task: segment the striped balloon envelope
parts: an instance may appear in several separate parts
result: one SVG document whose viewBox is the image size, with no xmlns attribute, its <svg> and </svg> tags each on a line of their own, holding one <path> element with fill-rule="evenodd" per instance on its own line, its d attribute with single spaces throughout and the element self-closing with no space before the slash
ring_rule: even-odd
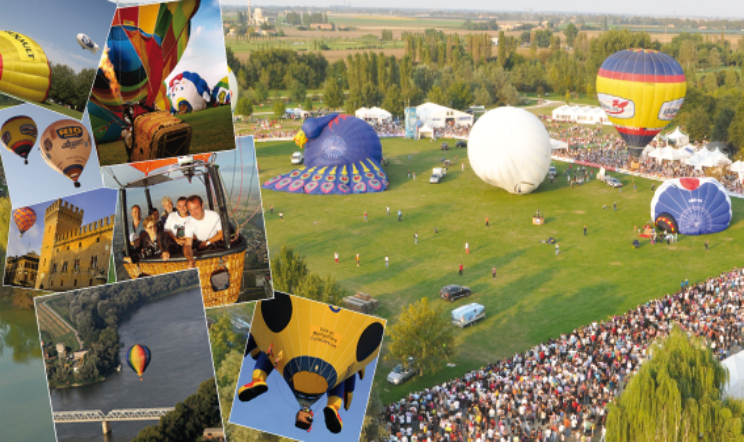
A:
<svg viewBox="0 0 744 445">
<path fill-rule="evenodd" d="M 30 229 L 35 223 L 37 219 L 37 215 L 35 211 L 30 207 L 24 207 L 13 210 L 12 216 L 15 223 L 20 233 L 21 238 L 24 233 Z"/>
<path fill-rule="evenodd" d="M 151 353 L 148 347 L 143 345 L 135 344 L 127 351 L 126 357 L 127 363 L 130 367 L 139 377 L 142 381 L 142 376 L 148 367 L 151 360 Z"/>
<path fill-rule="evenodd" d="M 683 103 L 686 91 L 686 82 L 684 72 L 678 62 L 669 55 L 651 49 L 630 49 L 615 52 L 603 62 L 598 74 L 596 87 L 599 104 L 624 140 L 633 156 L 639 156 L 643 150 L 653 139 L 678 113 Z"/>
<path fill-rule="evenodd" d="M 7 150 L 12 152 L 24 159 L 24 163 L 28 164 L 28 157 L 37 140 L 38 134 L 38 129 L 33 119 L 27 116 L 16 116 L 7 120 L 0 128 L 0 139 Z"/>
</svg>

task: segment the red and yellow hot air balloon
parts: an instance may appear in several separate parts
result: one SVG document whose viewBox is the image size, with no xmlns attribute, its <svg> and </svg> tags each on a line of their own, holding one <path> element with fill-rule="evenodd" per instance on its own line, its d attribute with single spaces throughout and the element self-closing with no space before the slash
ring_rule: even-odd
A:
<svg viewBox="0 0 744 445">
<path fill-rule="evenodd" d="M 51 70 L 49 62 L 42 48 L 33 40 L 27 36 L 11 31 L 0 31 L 0 90 L 7 93 L 26 100 L 41 102 L 45 102 L 48 96 L 51 85 Z"/>
<path fill-rule="evenodd" d="M 626 143 L 631 155 L 638 156 L 651 141 L 678 113 L 683 103 L 686 92 L 686 82 L 684 73 L 679 63 L 669 55 L 651 49 L 630 49 L 619 51 L 611 55 L 603 62 L 597 77 L 597 94 L 600 105 Z"/>
<path fill-rule="evenodd" d="M 142 381 L 142 376 L 148 367 L 151 360 L 151 352 L 147 346 L 136 344 L 127 350 L 127 363 L 130 367 L 139 377 Z"/>
<path fill-rule="evenodd" d="M 36 142 L 38 134 L 38 129 L 36 124 L 33 119 L 27 116 L 16 116 L 7 120 L 0 129 L 0 138 L 4 147 L 24 159 L 24 163 L 28 164 L 27 158 Z"/>
<path fill-rule="evenodd" d="M 24 207 L 13 210 L 13 219 L 19 231 L 21 236 L 33 226 L 37 220 L 37 216 L 35 211 L 30 207 Z"/>
</svg>

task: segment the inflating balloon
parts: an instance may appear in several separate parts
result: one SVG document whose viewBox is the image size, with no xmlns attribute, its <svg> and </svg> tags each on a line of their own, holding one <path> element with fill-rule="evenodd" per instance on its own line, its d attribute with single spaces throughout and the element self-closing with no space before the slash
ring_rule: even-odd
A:
<svg viewBox="0 0 744 445">
<path fill-rule="evenodd" d="M 65 119 L 55 122 L 47 127 L 43 133 L 40 142 L 42 157 L 50 167 L 74 181 L 75 187 L 80 187 L 78 180 L 87 162 L 91 152 L 92 142 L 89 132 L 80 122 L 69 119 Z"/>
<path fill-rule="evenodd" d="M 49 62 L 43 50 L 37 43 L 27 36 L 11 31 L 0 31 L 0 90 L 23 99 L 39 102 L 43 102 L 47 99 L 51 84 L 51 70 Z"/>
<path fill-rule="evenodd" d="M 275 369 L 291 390 L 302 409 L 308 409 L 324 395 L 328 394 L 328 401 L 324 410 L 326 425 L 332 433 L 341 432 L 342 423 L 339 413 L 341 406 L 349 410 L 357 374 L 363 379 L 365 367 L 377 357 L 384 332 L 384 321 L 370 316 L 277 292 L 274 299 L 258 302 L 246 352 L 256 360 L 251 382 L 238 389 L 238 399 L 247 403 L 268 390 L 267 377 Z"/>
<path fill-rule="evenodd" d="M 0 139 L 5 148 L 24 159 L 24 163 L 28 164 L 28 156 L 36 142 L 38 134 L 38 130 L 36 124 L 30 117 L 24 116 L 16 116 L 7 120 L 0 129 Z"/>
<path fill-rule="evenodd" d="M 187 47 L 191 30 L 190 21 L 199 8 L 200 0 L 184 0 L 178 1 L 122 8 L 117 9 L 96 76 L 88 105 L 88 109 L 95 140 L 100 143 L 116 140 L 122 137 L 122 131 L 128 126 L 123 118 L 124 104 L 135 104 L 134 115 L 153 107 L 160 92 L 162 84 L 174 69 Z"/>
<path fill-rule="evenodd" d="M 726 189 L 715 178 L 681 178 L 667 180 L 657 189 L 651 203 L 651 216 L 658 226 L 667 225 L 661 230 L 668 230 L 676 225 L 680 234 L 687 235 L 699 235 L 720 232 L 729 227 L 732 216 L 731 200 Z"/>
<path fill-rule="evenodd" d="M 126 357 L 127 363 L 132 370 L 136 373 L 141 381 L 143 375 L 150 363 L 151 359 L 151 352 L 147 346 L 135 344 L 127 351 Z"/>
<path fill-rule="evenodd" d="M 83 34 L 78 34 L 76 37 L 77 41 L 81 48 L 85 50 L 89 50 L 92 54 L 96 55 L 99 49 L 100 49 L 98 45 L 93 42 L 87 35 Z"/>
<path fill-rule="evenodd" d="M 15 223 L 20 233 L 21 238 L 24 233 L 30 229 L 35 223 L 37 218 L 36 212 L 32 208 L 28 207 L 24 207 L 13 210 L 12 216 Z"/>
<path fill-rule="evenodd" d="M 372 127 L 364 121 L 352 116 L 334 113 L 320 118 L 310 118 L 305 121 L 300 132 L 295 137 L 295 144 L 304 149 L 304 166 L 287 174 L 277 176 L 262 184 L 265 189 L 319 195 L 383 192 L 388 186 L 387 177 L 381 166 L 382 156 L 382 147 L 378 136 Z"/>
<path fill-rule="evenodd" d="M 598 73 L 596 90 L 600 105 L 627 145 L 632 156 L 640 156 L 643 150 L 651 141 L 678 113 L 683 103 L 686 91 L 685 75 L 679 63 L 669 55 L 654 50 L 644 49 L 630 49 L 616 52 L 604 61 Z"/>
<path fill-rule="evenodd" d="M 176 114 L 185 114 L 205 109 L 210 101 L 210 90 L 207 82 L 196 73 L 188 72 L 189 71 L 176 75 L 170 82 L 168 90 L 168 94 L 171 102 L 171 113 Z"/>
<path fill-rule="evenodd" d="M 546 177 L 551 163 L 552 144 L 545 127 L 535 115 L 523 109 L 511 107 L 501 107 L 489 111 L 480 118 L 472 128 L 468 145 L 468 158 L 474 173 L 486 183 L 502 188 L 512 194 L 527 194 L 536 189 Z"/>
<path fill-rule="evenodd" d="M 211 95 L 211 102 L 212 106 L 216 106 L 228 104 L 232 104 L 229 76 L 225 76 L 212 88 Z"/>
</svg>

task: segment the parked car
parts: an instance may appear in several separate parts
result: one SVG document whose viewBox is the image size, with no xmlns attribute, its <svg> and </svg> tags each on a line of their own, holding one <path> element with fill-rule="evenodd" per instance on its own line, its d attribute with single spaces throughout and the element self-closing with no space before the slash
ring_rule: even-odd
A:
<svg viewBox="0 0 744 445">
<path fill-rule="evenodd" d="M 613 177 L 605 175 L 605 182 L 610 186 L 616 188 L 622 187 L 622 183 L 617 179 Z"/>
<path fill-rule="evenodd" d="M 440 291 L 440 298 L 447 300 L 451 302 L 456 300 L 462 298 L 470 296 L 472 292 L 468 287 L 456 285 L 449 285 L 443 287 Z"/>
<path fill-rule="evenodd" d="M 444 142 L 441 145 L 441 150 L 448 150 L 449 148 L 449 147 L 448 143 Z"/>
<path fill-rule="evenodd" d="M 291 160 L 291 164 L 294 165 L 299 164 L 303 164 L 304 160 L 304 158 L 302 152 L 296 152 L 292 154 Z"/>
<path fill-rule="evenodd" d="M 553 165 L 552 164 L 549 168 L 549 170 L 548 174 L 552 176 L 556 176 L 557 174 L 557 170 L 555 166 Z"/>
<path fill-rule="evenodd" d="M 458 140 L 456 143 L 456 148 L 467 148 L 467 141 L 463 140 Z"/>
<path fill-rule="evenodd" d="M 409 357 L 407 364 L 400 364 L 396 365 L 392 371 L 388 374 L 387 379 L 388 382 L 394 385 L 399 385 L 403 383 L 411 378 L 419 372 L 413 366 L 413 358 Z"/>
<path fill-rule="evenodd" d="M 446 168 L 434 168 L 432 174 L 430 178 L 430 183 L 432 184 L 436 184 L 440 183 L 446 173 Z"/>
</svg>

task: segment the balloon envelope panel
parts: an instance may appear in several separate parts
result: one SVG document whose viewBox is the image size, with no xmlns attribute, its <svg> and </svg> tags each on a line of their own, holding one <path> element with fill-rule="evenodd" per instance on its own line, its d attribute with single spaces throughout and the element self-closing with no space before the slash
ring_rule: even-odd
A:
<svg viewBox="0 0 744 445">
<path fill-rule="evenodd" d="M 12 31 L 0 31 L 0 90 L 23 99 L 39 102 L 46 102 L 51 85 L 51 70 L 49 62 L 41 46 L 29 37 Z"/>
<path fill-rule="evenodd" d="M 51 168 L 67 176 L 79 186 L 77 181 L 89 158 L 92 146 L 92 139 L 86 127 L 76 120 L 64 119 L 55 122 L 47 127 L 42 135 L 41 144 L 42 157 Z"/>
<path fill-rule="evenodd" d="M 16 116 L 7 120 L 0 129 L 0 140 L 7 150 L 12 152 L 26 160 L 36 142 L 38 134 L 38 129 L 35 122 L 29 116 Z"/>
<path fill-rule="evenodd" d="M 22 235 L 32 227 L 35 223 L 37 219 L 37 215 L 35 211 L 30 207 L 24 207 L 13 210 L 13 219 L 21 235 Z"/>
<path fill-rule="evenodd" d="M 651 218 L 656 221 L 659 216 L 666 213 L 672 216 L 678 227 L 679 233 L 686 235 L 699 235 L 720 232 L 729 227 L 732 216 L 731 201 L 725 188 L 715 178 L 683 178 L 667 180 L 656 191 L 651 203 Z"/>
<path fill-rule="evenodd" d="M 502 188 L 511 194 L 527 194 L 536 189 L 545 178 L 550 167 L 552 147 L 549 136 L 545 127 L 536 116 L 525 110 L 511 107 L 502 107 L 490 111 L 480 117 L 472 128 L 468 145 L 468 156 L 471 167 L 478 177 L 488 184 Z"/>
</svg>

